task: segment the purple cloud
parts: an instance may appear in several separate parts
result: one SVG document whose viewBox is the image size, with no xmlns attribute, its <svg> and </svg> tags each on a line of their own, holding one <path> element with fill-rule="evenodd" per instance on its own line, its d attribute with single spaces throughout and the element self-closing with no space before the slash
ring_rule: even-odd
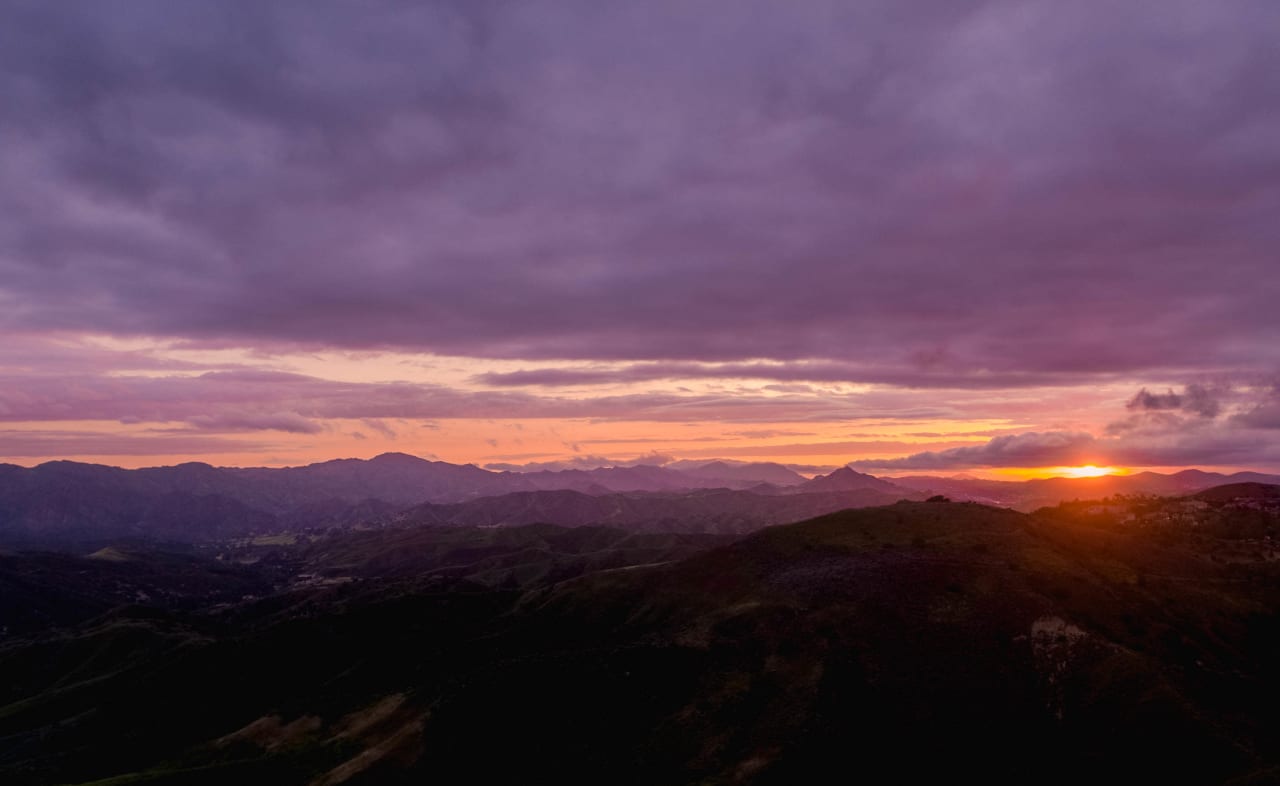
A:
<svg viewBox="0 0 1280 786">
<path fill-rule="evenodd" d="M 323 426 L 295 413 L 289 412 L 259 413 L 249 412 L 228 412 L 215 415 L 195 415 L 185 419 L 185 422 L 198 429 L 225 432 L 264 430 L 273 430 L 299 434 L 315 434 L 324 430 Z"/>
<path fill-rule="evenodd" d="M 947 368 L 936 364 L 875 367 L 863 364 L 822 362 L 713 364 L 690 362 L 659 362 L 588 368 L 546 368 L 505 372 L 489 372 L 477 375 L 472 381 L 494 387 L 561 387 L 644 382 L 685 378 L 722 379 L 746 378 L 788 381 L 876 383 L 909 388 L 1002 389 L 1078 384 L 1085 378 L 1101 382 L 1116 377 L 1112 372 L 1095 372 L 1087 374 L 1044 371 L 1014 371 L 994 373 L 982 368 Z M 771 387 L 781 392 L 810 392 L 812 388 L 802 385 L 788 384 Z"/>
<path fill-rule="evenodd" d="M 396 431 L 382 420 L 374 418 L 363 418 L 362 423 L 369 429 L 379 434 L 384 438 L 393 440 L 397 439 L 398 435 Z"/>
<path fill-rule="evenodd" d="M 189 433 L 156 434 L 115 434 L 81 430 L 28 430 L 0 430 L 0 455 L 6 458 L 47 459 L 75 456 L 188 456 L 223 453 L 233 454 L 261 452 L 276 449 L 269 445 L 263 445 L 210 435 Z"/>
<path fill-rule="evenodd" d="M 957 412 L 954 396 L 907 401 L 873 393 L 765 396 L 748 390 L 695 394 L 652 392 L 623 395 L 575 397 L 540 396 L 521 391 L 473 391 L 432 384 L 343 382 L 266 370 L 238 370 L 171 377 L 108 375 L 0 375 L 0 421 L 116 420 L 127 423 L 185 422 L 202 429 L 275 429 L 300 433 L 316 433 L 322 427 L 311 421 L 336 418 L 361 420 L 368 429 L 383 419 L 498 418 L 589 418 L 601 420 L 718 421 L 753 423 L 791 421 L 835 421 L 886 418 L 936 418 Z M 979 399 L 973 406 L 978 414 L 994 406 Z"/>
<path fill-rule="evenodd" d="M 1276 369 L 1280 364 L 1274 265 L 1280 199 L 1280 104 L 1274 92 L 1280 7 L 1272 1 L 1140 3 L 865 2 L 860 4 L 659 1 L 641 6 L 569 2 L 322 5 L 290 1 L 266 4 L 7 1 L 0 41 L 0 328 L 180 337 L 207 345 L 394 347 L 473 356 L 621 361 L 822 361 L 836 364 L 818 379 L 998 387 L 1093 375 Z M 570 376 L 536 376 L 486 378 L 492 384 L 565 384 Z"/>
<path fill-rule="evenodd" d="M 1245 427 L 1268 430 L 1280 429 L 1280 382 L 1264 390 L 1257 400 L 1234 415 L 1232 419 L 1234 423 Z"/>
<path fill-rule="evenodd" d="M 1144 387 L 1126 405 L 1129 410 L 1137 412 L 1171 410 L 1181 410 L 1194 413 L 1204 417 L 1216 417 L 1221 411 L 1221 405 L 1216 392 L 1202 385 L 1192 384 L 1187 386 L 1181 395 L 1170 390 L 1164 394 L 1152 394 Z"/>
<path fill-rule="evenodd" d="M 1033 467 L 1063 465 L 1078 465 L 1096 461 L 1092 456 L 1096 445 L 1096 439 L 1088 433 L 1055 432 L 1041 433 L 1032 432 L 1021 434 L 995 437 L 985 444 L 917 453 L 903 458 L 857 461 L 851 462 L 850 466 L 863 468 L 933 470 L 972 467 Z"/>
<path fill-rule="evenodd" d="M 1125 405 L 1131 410 L 1175 410 L 1181 408 L 1182 397 L 1170 391 L 1165 394 L 1152 394 L 1144 388 Z"/>
</svg>

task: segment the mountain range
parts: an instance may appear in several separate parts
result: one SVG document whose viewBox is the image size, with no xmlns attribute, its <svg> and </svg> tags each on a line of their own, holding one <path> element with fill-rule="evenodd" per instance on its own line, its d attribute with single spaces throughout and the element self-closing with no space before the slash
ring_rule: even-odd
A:
<svg viewBox="0 0 1280 786">
<path fill-rule="evenodd" d="M 517 473 L 390 455 L 286 469 L 217 468 L 201 464 L 134 470 L 67 462 L 0 471 L 0 783 L 175 786 L 236 782 L 310 786 L 406 786 L 428 780 L 544 783 L 807 784 L 839 772 L 883 782 L 918 783 L 978 772 L 990 783 L 1162 782 L 1268 784 L 1280 777 L 1280 684 L 1273 666 L 1280 653 L 1280 486 L 1268 475 L 1189 472 L 1016 483 L 964 478 L 879 478 L 845 468 L 807 479 L 777 465 L 716 463 Z"/>
<path fill-rule="evenodd" d="M 937 495 L 1028 511 L 1074 498 L 1096 498 L 1117 494 L 1184 494 L 1233 482 L 1280 483 L 1280 477 L 1250 473 L 1227 475 L 1190 470 L 1171 475 L 1144 473 L 1081 479 L 1060 478 L 1014 482 L 923 476 L 881 479 L 846 467 L 810 480 L 779 464 L 711 461 L 672 468 L 645 465 L 581 470 L 500 472 L 390 452 L 368 460 L 342 459 L 293 468 L 227 468 L 198 463 L 132 470 L 59 460 L 30 468 L 0 464 L 0 544 L 52 547 L 71 544 L 78 548 L 123 537 L 192 543 L 276 532 L 339 527 L 404 525 L 507 526 L 536 523 L 618 526 L 633 529 L 692 532 L 742 532 L 847 508 L 870 506 Z"/>
</svg>

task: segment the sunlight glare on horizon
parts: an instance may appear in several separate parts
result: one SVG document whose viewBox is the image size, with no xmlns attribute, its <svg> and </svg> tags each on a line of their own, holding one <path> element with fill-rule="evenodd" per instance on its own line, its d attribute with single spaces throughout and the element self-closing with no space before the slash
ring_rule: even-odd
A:
<svg viewBox="0 0 1280 786">
<path fill-rule="evenodd" d="M 1122 474 L 1124 473 L 1116 467 L 1100 467 L 1093 465 L 1085 465 L 1076 467 L 1066 467 L 1056 468 L 1053 474 L 1065 477 L 1074 478 L 1092 478 L 1101 477 L 1109 475 Z"/>
</svg>

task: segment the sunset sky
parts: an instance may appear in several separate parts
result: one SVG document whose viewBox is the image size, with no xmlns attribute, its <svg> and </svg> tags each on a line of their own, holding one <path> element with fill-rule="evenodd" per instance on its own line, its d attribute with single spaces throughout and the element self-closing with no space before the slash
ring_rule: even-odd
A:
<svg viewBox="0 0 1280 786">
<path fill-rule="evenodd" d="M 0 0 L 0 461 L 29 465 L 65 458 L 135 467 L 191 461 L 272 467 L 395 451 L 494 468 L 580 466 L 706 458 L 780 461 L 812 473 L 848 463 L 872 474 L 1036 475 L 1074 466 L 1280 470 L 1280 4 L 1273 0 L 824 2 L 743 0 L 362 2 L 190 0 Z"/>
</svg>

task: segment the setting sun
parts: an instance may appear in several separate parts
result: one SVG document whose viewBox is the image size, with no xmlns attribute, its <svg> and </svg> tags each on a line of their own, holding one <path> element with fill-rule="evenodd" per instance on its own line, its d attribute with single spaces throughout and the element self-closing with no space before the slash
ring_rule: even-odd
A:
<svg viewBox="0 0 1280 786">
<path fill-rule="evenodd" d="M 1092 465 L 1086 465 L 1077 467 L 1065 467 L 1059 468 L 1054 474 L 1065 477 L 1076 478 L 1090 478 L 1116 474 L 1120 474 L 1120 470 L 1114 467 L 1100 467 Z"/>
</svg>

